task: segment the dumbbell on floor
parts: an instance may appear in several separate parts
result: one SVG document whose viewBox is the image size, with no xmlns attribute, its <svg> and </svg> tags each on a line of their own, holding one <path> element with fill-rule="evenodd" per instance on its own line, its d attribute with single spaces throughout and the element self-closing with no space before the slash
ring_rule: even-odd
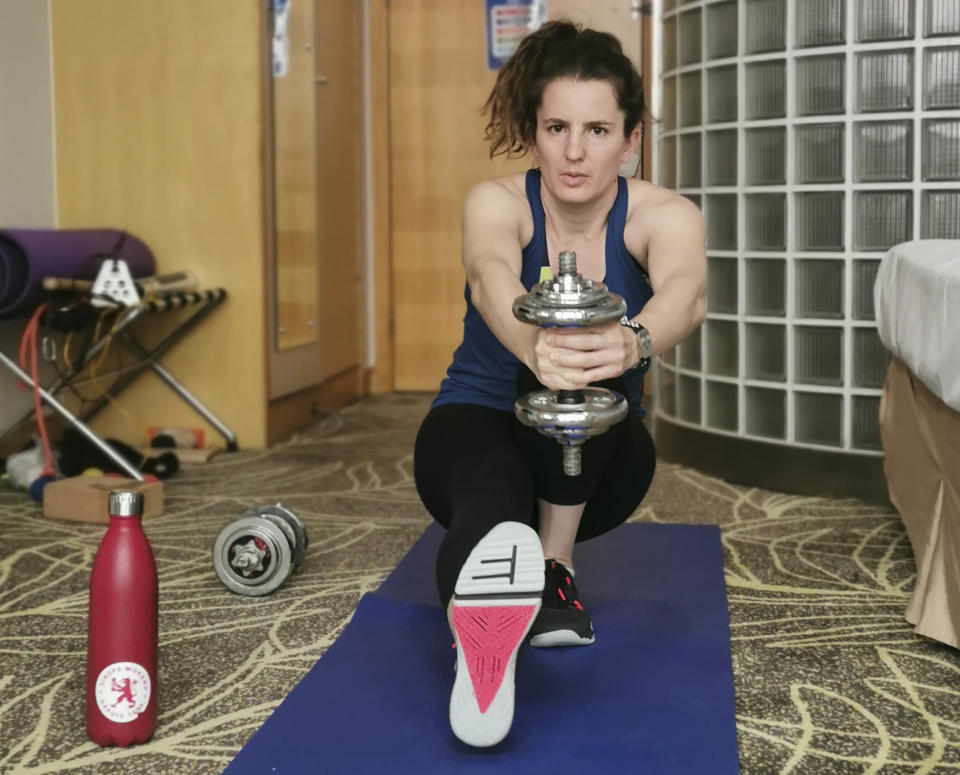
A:
<svg viewBox="0 0 960 775">
<path fill-rule="evenodd" d="M 575 476 L 581 473 L 581 445 L 589 438 L 600 434 L 627 416 L 628 404 L 623 394 L 603 388 L 588 387 L 580 390 L 541 390 L 521 396 L 515 403 L 515 414 L 521 422 L 558 441 L 563 447 L 563 469 L 565 474 Z M 609 292 L 603 283 L 584 279 L 577 271 L 576 253 L 566 250 L 559 255 L 559 278 L 542 282 L 513 302 L 513 314 L 518 320 L 543 327 L 588 327 L 604 325 L 620 320 L 626 312 L 626 304 L 621 296 Z"/>
<path fill-rule="evenodd" d="M 213 562 L 216 573 L 225 586 L 237 593 L 248 596 L 260 596 L 269 594 L 279 587 L 300 564 L 309 542 L 305 525 L 295 513 L 279 504 L 253 507 L 221 529 L 213 544 Z"/>
</svg>

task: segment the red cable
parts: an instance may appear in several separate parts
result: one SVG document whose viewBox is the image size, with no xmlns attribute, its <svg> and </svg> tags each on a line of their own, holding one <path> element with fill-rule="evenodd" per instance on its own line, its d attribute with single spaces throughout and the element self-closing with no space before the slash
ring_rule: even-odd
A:
<svg viewBox="0 0 960 775">
<path fill-rule="evenodd" d="M 36 421 L 41 441 L 45 464 L 41 476 L 55 476 L 53 457 L 43 415 L 39 383 L 37 356 L 37 338 L 40 318 L 45 308 L 46 304 L 41 304 L 37 308 L 27 324 L 21 339 L 19 356 L 20 368 L 27 370 L 27 356 L 30 355 L 30 375 L 32 379 L 35 405 Z M 22 390 L 26 388 L 22 382 L 18 384 Z"/>
</svg>

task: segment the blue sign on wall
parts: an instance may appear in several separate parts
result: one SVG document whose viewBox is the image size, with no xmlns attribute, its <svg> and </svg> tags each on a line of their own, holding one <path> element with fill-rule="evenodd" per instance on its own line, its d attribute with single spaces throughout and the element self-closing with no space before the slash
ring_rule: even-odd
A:
<svg viewBox="0 0 960 775">
<path fill-rule="evenodd" d="M 539 27 L 544 21 L 546 0 L 486 0 L 487 61 L 489 69 L 498 70 L 515 51 L 520 41 L 525 35 Z"/>
</svg>

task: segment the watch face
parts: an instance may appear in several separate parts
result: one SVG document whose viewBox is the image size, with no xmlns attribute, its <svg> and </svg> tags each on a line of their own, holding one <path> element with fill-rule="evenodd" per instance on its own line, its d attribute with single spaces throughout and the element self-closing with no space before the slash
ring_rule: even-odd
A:
<svg viewBox="0 0 960 775">
<path fill-rule="evenodd" d="M 637 325 L 636 331 L 640 341 L 641 354 L 643 358 L 650 358 L 652 355 L 652 343 L 647 329 L 641 325 Z"/>
<path fill-rule="evenodd" d="M 621 324 L 631 328 L 638 337 L 641 361 L 640 366 L 652 356 L 652 343 L 647 329 L 642 324 L 626 319 L 622 319 Z"/>
</svg>

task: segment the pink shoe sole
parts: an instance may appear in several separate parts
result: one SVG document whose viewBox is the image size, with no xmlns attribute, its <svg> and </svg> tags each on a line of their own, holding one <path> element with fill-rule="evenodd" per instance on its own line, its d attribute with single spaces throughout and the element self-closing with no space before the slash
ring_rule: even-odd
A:
<svg viewBox="0 0 960 775">
<path fill-rule="evenodd" d="M 464 742 L 477 747 L 494 745 L 505 737 L 512 724 L 514 708 L 514 679 L 516 656 L 540 608 L 544 581 L 542 549 L 536 533 L 525 524 L 509 522 L 500 524 L 488 533 L 472 551 L 458 578 L 453 604 L 453 620 L 457 649 L 457 673 L 450 701 L 450 719 L 452 731 Z"/>
</svg>

